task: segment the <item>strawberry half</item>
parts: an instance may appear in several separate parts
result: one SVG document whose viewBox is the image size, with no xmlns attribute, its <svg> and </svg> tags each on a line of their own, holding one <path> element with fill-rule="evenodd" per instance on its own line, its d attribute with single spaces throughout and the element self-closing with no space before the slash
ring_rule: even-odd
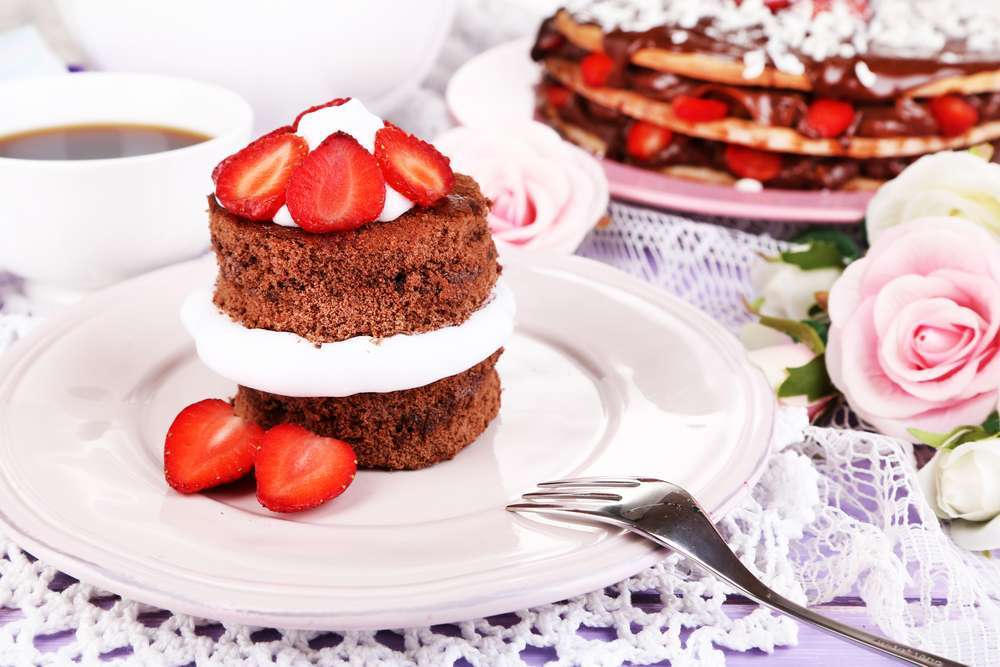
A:
<svg viewBox="0 0 1000 667">
<path fill-rule="evenodd" d="M 317 233 L 352 230 L 375 220 L 383 209 L 386 191 L 384 177 L 374 157 L 351 136 L 342 131 L 329 136 L 306 157 L 292 174 L 288 184 L 286 201 L 291 218 L 304 230 Z"/>
<path fill-rule="evenodd" d="M 287 185 L 293 170 L 307 156 L 308 146 L 304 139 L 288 131 L 292 128 L 285 127 L 263 136 L 220 163 L 212 173 L 215 184 L 215 195 L 225 208 L 231 212 L 252 220 L 270 220 L 285 202 Z"/>
<path fill-rule="evenodd" d="M 811 104 L 806 113 L 806 124 L 819 136 L 825 138 L 832 138 L 841 135 L 854 121 L 855 111 L 851 103 L 830 99 L 818 99 Z"/>
<path fill-rule="evenodd" d="M 641 159 L 648 159 L 670 144 L 672 137 L 672 132 L 667 128 L 643 121 L 635 121 L 629 128 L 626 139 L 626 150 L 632 156 Z"/>
<path fill-rule="evenodd" d="M 615 66 L 613 59 L 603 52 L 592 52 L 582 59 L 580 66 L 582 78 L 587 85 L 593 87 L 602 87 L 607 83 Z"/>
<path fill-rule="evenodd" d="M 252 469 L 257 451 L 264 436 L 263 430 L 256 424 L 237 417 L 229 403 L 219 399 L 206 399 L 188 406 L 179 413 L 167 432 L 164 449 L 164 471 L 168 484 L 181 493 L 189 494 L 240 479 Z"/>
<path fill-rule="evenodd" d="M 325 103 L 313 106 L 299 113 L 294 120 L 291 127 L 293 132 L 297 130 L 300 121 L 302 117 L 310 113 L 329 107 L 340 106 L 351 100 L 351 97 L 345 98 L 336 98 Z"/>
<path fill-rule="evenodd" d="M 961 135 L 977 124 L 979 120 L 979 114 L 975 107 L 958 95 L 944 95 L 933 99 L 930 103 L 930 110 L 938 124 L 941 134 L 947 137 Z"/>
<path fill-rule="evenodd" d="M 753 179 L 763 182 L 770 180 L 777 176 L 781 170 L 781 158 L 778 154 L 737 145 L 729 144 L 725 151 L 725 160 L 730 171 L 739 177 Z"/>
<path fill-rule="evenodd" d="M 728 105 L 724 102 L 717 100 L 700 98 L 684 95 L 680 95 L 671 102 L 673 113 L 680 119 L 694 123 L 715 121 L 725 118 L 728 113 Z"/>
<path fill-rule="evenodd" d="M 557 109 L 561 108 L 567 104 L 571 98 L 572 93 L 568 88 L 555 84 L 548 84 L 544 86 L 543 92 L 550 106 Z"/>
<path fill-rule="evenodd" d="M 350 445 L 337 439 L 319 436 L 298 425 L 282 423 L 266 432 L 256 459 L 257 498 L 264 507 L 276 512 L 294 512 L 314 508 L 341 494 L 354 480 L 357 467 L 356 455 Z"/>
<path fill-rule="evenodd" d="M 387 122 L 377 133 L 375 139 L 375 158 L 381 168 L 387 183 L 405 197 L 422 206 L 430 206 L 450 192 L 454 183 L 454 176 L 449 160 L 431 145 Z"/>
</svg>

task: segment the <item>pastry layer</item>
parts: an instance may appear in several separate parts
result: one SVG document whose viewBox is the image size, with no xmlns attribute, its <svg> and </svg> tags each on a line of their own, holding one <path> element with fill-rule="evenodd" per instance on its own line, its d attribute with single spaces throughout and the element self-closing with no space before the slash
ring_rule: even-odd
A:
<svg viewBox="0 0 1000 667">
<path fill-rule="evenodd" d="M 494 366 L 503 350 L 498 350 L 489 357 L 466 371 L 422 387 L 389 393 L 366 393 L 340 398 L 293 398 L 268 393 L 240 386 L 234 401 L 236 414 L 268 428 L 286 422 L 296 423 L 317 434 L 339 438 L 350 443 L 356 452 L 360 467 L 401 470 L 422 468 L 452 458 L 481 434 L 498 413 L 500 404 L 500 381 Z"/>
<path fill-rule="evenodd" d="M 629 63 L 655 70 L 738 86 L 760 86 L 815 92 L 822 95 L 850 99 L 888 99 L 904 93 L 914 97 L 930 97 L 953 92 L 976 93 L 1000 90 L 1000 54 L 991 50 L 976 52 L 969 48 L 973 40 L 957 36 L 922 56 L 905 53 L 895 56 L 882 50 L 844 56 L 831 52 L 817 59 L 802 53 L 784 52 L 778 67 L 767 54 L 781 22 L 787 19 L 795 21 L 794 14 L 783 10 L 756 26 L 746 23 L 746 17 L 726 25 L 707 16 L 694 22 L 665 24 L 640 30 L 605 29 L 589 20 L 579 20 L 566 10 L 561 10 L 541 26 L 539 41 L 548 34 L 551 45 L 556 34 L 578 50 L 606 52 L 619 62 L 619 68 Z M 933 15 L 946 22 L 949 9 L 940 6 L 929 11 L 909 8 L 911 19 Z M 589 1 L 584 11 L 590 13 L 617 0 Z M 970 33 L 987 30 L 983 26 L 972 23 Z M 854 26 L 860 30 L 873 22 L 861 20 Z M 889 16 L 889 22 L 899 22 L 900 16 Z M 894 10 L 899 11 L 904 2 L 897 2 Z M 617 2 L 626 9 L 629 2 Z"/>
<path fill-rule="evenodd" d="M 181 314 L 183 323 L 195 342 L 198 354 L 204 364 L 220 375 L 238 384 L 285 396 L 308 397 L 336 397 L 368 392 L 388 392 L 420 387 L 468 369 L 505 344 L 513 329 L 515 307 L 512 292 L 500 280 L 486 303 L 461 324 L 416 334 L 401 334 L 381 339 L 364 336 L 317 345 L 293 333 L 258 329 L 248 329 L 233 321 L 213 304 L 208 290 L 195 292 L 186 299 Z"/>
<path fill-rule="evenodd" d="M 339 341 L 358 336 L 386 337 L 404 333 L 415 333 L 460 324 L 485 302 L 500 272 L 496 251 L 485 218 L 490 205 L 472 178 L 456 173 L 454 191 L 431 208 L 415 207 L 392 222 L 375 222 L 353 231 L 331 234 L 311 234 L 300 229 L 245 220 L 231 214 L 209 197 L 211 236 L 219 267 L 214 302 L 219 308 L 246 327 L 291 332 L 317 343 Z"/>
<path fill-rule="evenodd" d="M 566 60 L 550 59 L 545 62 L 546 72 L 575 93 L 607 108 L 618 109 L 629 116 L 650 122 L 688 136 L 743 145 L 763 150 L 819 156 L 843 156 L 862 158 L 917 156 L 932 152 L 966 147 L 1000 138 L 1000 119 L 985 120 L 960 135 L 947 137 L 937 134 L 866 137 L 847 135 L 829 139 L 806 136 L 796 128 L 761 124 L 755 120 L 732 116 L 709 122 L 691 122 L 680 118 L 675 114 L 671 103 L 633 90 L 608 87 L 596 88 L 584 84 L 578 63 Z M 990 109 L 999 116 L 1000 109 Z"/>
<path fill-rule="evenodd" d="M 724 154 L 727 143 L 675 133 L 669 145 L 646 160 L 638 160 L 626 152 L 626 132 L 633 119 L 624 113 L 601 105 L 574 94 L 558 109 L 552 107 L 543 95 L 539 95 L 539 115 L 547 123 L 555 128 L 567 139 L 593 153 L 629 164 L 699 181 L 729 184 L 740 178 L 729 173 Z M 782 170 L 777 177 L 767 182 L 768 187 L 790 189 L 872 189 L 882 182 L 896 176 L 920 156 L 909 156 L 863 159 L 840 156 L 817 156 L 781 154 Z M 1000 141 L 993 141 L 994 160 L 1000 159 Z"/>
</svg>

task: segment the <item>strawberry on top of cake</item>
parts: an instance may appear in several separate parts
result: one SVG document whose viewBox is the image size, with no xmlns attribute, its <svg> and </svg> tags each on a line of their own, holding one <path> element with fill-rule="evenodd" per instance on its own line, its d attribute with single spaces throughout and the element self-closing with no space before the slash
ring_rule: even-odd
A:
<svg viewBox="0 0 1000 667">
<path fill-rule="evenodd" d="M 184 493 L 204 489 L 204 470 L 195 484 L 184 483 L 179 469 L 226 454 L 211 472 L 221 484 L 248 472 L 246 448 L 254 449 L 259 500 L 277 512 L 310 508 L 342 491 L 349 466 L 337 462 L 350 450 L 351 463 L 362 468 L 417 469 L 452 458 L 485 430 L 500 409 L 500 383 L 495 366 L 514 323 L 513 296 L 503 282 L 486 220 L 489 204 L 471 177 L 453 173 L 448 160 L 431 145 L 370 113 L 359 100 L 342 98 L 305 110 L 290 124 L 265 135 L 220 163 L 213 172 L 215 191 L 209 199 L 210 228 L 219 271 L 214 290 L 196 291 L 184 303 L 181 316 L 205 365 L 238 385 L 232 404 L 218 401 L 204 427 L 177 429 L 172 450 L 185 452 L 184 465 L 168 465 L 170 484 Z M 279 457 L 274 446 L 264 448 L 269 439 L 282 443 Z"/>
</svg>

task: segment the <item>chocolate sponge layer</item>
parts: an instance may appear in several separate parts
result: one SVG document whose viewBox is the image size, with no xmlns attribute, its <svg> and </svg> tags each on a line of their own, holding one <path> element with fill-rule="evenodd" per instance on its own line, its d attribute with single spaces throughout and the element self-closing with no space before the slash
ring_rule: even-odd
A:
<svg viewBox="0 0 1000 667">
<path fill-rule="evenodd" d="M 316 343 L 338 341 L 360 335 L 386 337 L 400 333 L 414 333 L 460 324 L 486 301 L 499 274 L 496 251 L 485 219 L 490 205 L 472 178 L 457 173 L 452 192 L 431 208 L 415 207 L 392 222 L 375 222 L 352 231 L 314 235 L 295 227 L 250 221 L 231 214 L 209 197 L 211 237 L 220 270 L 214 298 L 216 305 L 244 326 L 296 333 Z"/>
<path fill-rule="evenodd" d="M 499 350 L 488 358 L 466 371 L 419 388 L 386 393 L 365 393 L 339 398 L 297 398 L 281 396 L 240 386 L 234 401 L 235 411 L 240 417 L 254 421 L 266 429 L 285 422 L 295 423 L 315 433 L 344 440 L 353 446 L 361 468 L 418 469 L 452 458 L 481 434 L 498 413 L 500 402 L 500 381 L 494 366 L 503 350 Z"/>
</svg>

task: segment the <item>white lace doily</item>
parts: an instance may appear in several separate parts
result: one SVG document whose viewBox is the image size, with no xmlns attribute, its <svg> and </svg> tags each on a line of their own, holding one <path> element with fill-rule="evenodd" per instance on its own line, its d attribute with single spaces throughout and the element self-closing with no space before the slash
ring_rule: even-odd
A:
<svg viewBox="0 0 1000 667">
<path fill-rule="evenodd" d="M 723 649 L 768 651 L 796 643 L 796 624 L 762 609 L 734 621 L 723 612 L 726 587 L 676 556 L 618 585 L 552 605 L 454 625 L 381 632 L 298 632 L 228 625 L 171 613 L 117 597 L 74 580 L 35 560 L 0 535 L 0 664 L 59 664 L 104 661 L 143 664 L 357 664 L 450 665 L 462 658 L 474 665 L 518 665 L 525 650 L 548 656 L 556 664 L 618 665 L 670 661 L 672 665 L 723 665 Z M 991 665 L 1000 651 L 1000 562 L 955 548 L 919 493 L 909 446 L 866 432 L 803 427 L 803 415 L 795 410 L 781 412 L 779 441 L 791 443 L 776 453 L 752 494 L 720 526 L 743 560 L 769 584 L 791 598 L 815 604 L 853 593 L 863 599 L 873 622 L 889 636 L 974 665 Z M 741 298 L 749 294 L 748 268 L 758 252 L 774 253 L 790 227 L 736 222 L 739 229 L 770 232 L 769 236 L 752 234 L 613 203 L 611 226 L 588 237 L 579 253 L 609 263 L 671 291 L 735 329 L 746 317 Z M 498 0 L 465 0 L 437 69 L 395 120 L 424 136 L 434 136 L 448 124 L 441 93 L 453 69 L 478 51 L 535 29 L 535 18 L 515 3 Z M 17 281 L 0 273 L 0 350 L 43 319 L 19 293 Z M 602 628 L 613 640 L 587 638 Z"/>
</svg>

